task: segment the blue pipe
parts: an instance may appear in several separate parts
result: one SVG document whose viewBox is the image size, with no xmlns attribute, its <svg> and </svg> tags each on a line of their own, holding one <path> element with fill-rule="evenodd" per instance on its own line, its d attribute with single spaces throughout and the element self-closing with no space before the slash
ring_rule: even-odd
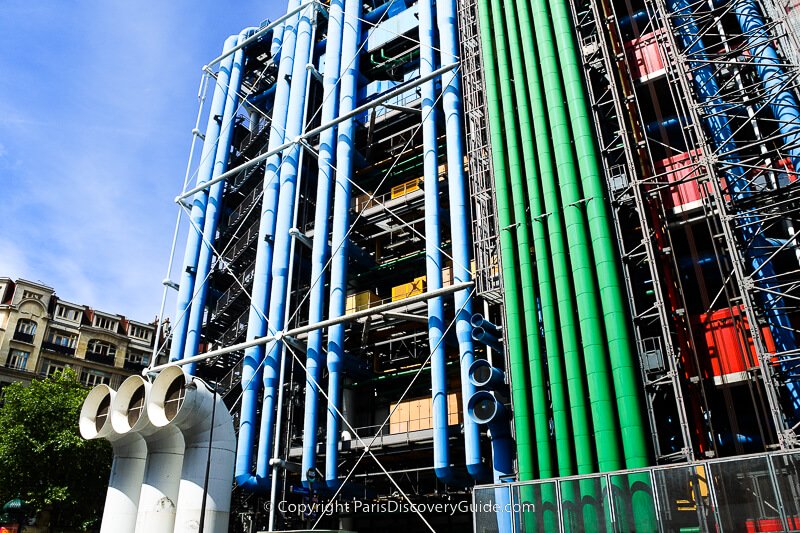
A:
<svg viewBox="0 0 800 533">
<path fill-rule="evenodd" d="M 187 315 L 194 291 L 195 277 L 202 236 L 200 232 L 204 226 L 207 198 L 207 191 L 200 191 L 193 196 L 190 218 L 192 222 L 189 227 L 176 305 L 175 321 L 172 331 L 170 354 L 170 361 L 177 361 L 183 356 L 187 330 L 188 317 Z M 221 127 L 218 119 L 223 113 L 228 87 L 230 70 L 233 59 L 230 55 L 220 67 L 211 103 L 199 167 L 197 172 L 196 185 L 201 185 L 209 180 L 213 171 L 217 143 Z M 235 47 L 238 40 L 237 36 L 231 36 L 224 43 L 223 54 Z"/>
<path fill-rule="evenodd" d="M 355 123 L 352 117 L 339 124 L 336 155 L 337 165 L 335 185 L 334 214 L 332 236 L 333 257 L 331 264 L 331 281 L 329 309 L 329 319 L 344 316 L 346 302 L 348 249 L 346 242 L 347 234 L 350 224 L 351 180 L 353 173 Z M 338 324 L 328 328 L 328 343 L 327 366 L 329 372 L 326 455 L 326 484 L 333 489 L 338 485 L 338 446 L 341 424 L 337 411 L 341 412 L 342 380 L 342 359 L 344 352 L 344 324 Z M 357 87 L 359 72 L 359 60 L 358 47 L 361 41 L 361 0 L 346 0 L 342 44 L 342 63 L 345 69 L 342 73 L 340 84 L 340 115 L 348 114 L 356 107 Z"/>
<path fill-rule="evenodd" d="M 492 335 L 485 330 L 481 327 L 476 327 L 472 329 L 472 339 L 481 343 L 497 351 L 502 353 L 502 346 L 498 338 Z"/>
<path fill-rule="evenodd" d="M 675 15 L 676 32 L 685 51 L 689 54 L 694 86 L 701 101 L 710 103 L 710 113 L 705 119 L 723 162 L 727 164 L 726 179 L 735 200 L 751 196 L 746 173 L 735 154 L 736 146 L 726 111 L 727 107 L 718 95 L 719 86 L 710 66 L 704 62 L 690 59 L 704 55 L 705 49 L 688 0 L 669 0 L 669 8 Z M 766 238 L 756 233 L 762 222 L 758 216 L 744 216 L 741 231 L 745 240 L 753 243 L 747 253 L 757 282 L 772 292 L 761 292 L 761 299 L 766 311 L 768 324 L 778 351 L 794 350 L 797 346 L 792 330 L 791 322 L 782 309 L 780 290 L 771 280 L 776 276 L 774 268 L 759 251 L 767 245 Z M 800 409 L 800 387 L 791 378 L 786 383 L 795 419 Z M 790 376 L 796 365 L 783 363 L 779 366 L 785 375 Z"/>
<path fill-rule="evenodd" d="M 438 132 L 435 106 L 436 98 L 436 83 L 432 80 L 421 86 L 425 217 L 425 238 L 427 290 L 432 291 L 441 289 L 443 285 L 440 225 L 437 140 Z M 434 470 L 437 478 L 446 483 L 452 483 L 454 478 L 449 455 L 446 354 L 443 338 L 445 329 L 444 320 L 444 304 L 442 296 L 427 300 L 429 341 L 431 352 L 431 381 L 434 458 Z M 419 4 L 420 75 L 427 76 L 437 68 L 434 17 L 432 0 L 422 0 Z"/>
<path fill-rule="evenodd" d="M 303 148 L 298 142 L 284 150 L 280 167 L 280 187 L 275 234 L 268 327 L 270 334 L 274 335 L 284 330 L 288 297 L 292 242 L 290 231 L 293 225 L 298 177 Z M 305 66 L 311 61 L 312 17 L 316 12 L 311 0 L 303 0 L 302 5 L 309 5 L 299 13 L 300 17 L 296 30 L 296 40 L 284 140 L 294 139 L 303 133 L 309 74 Z M 281 359 L 284 355 L 284 344 L 280 339 L 267 343 L 263 377 L 264 390 L 262 404 L 261 435 L 258 445 L 258 476 L 269 477 L 269 460 L 272 454 L 273 428 L 277 405 L 279 370 Z"/>
<path fill-rule="evenodd" d="M 493 366 L 488 360 L 482 359 L 476 359 L 469 369 L 470 380 L 477 389 L 482 390 L 497 390 L 503 386 L 505 381 L 503 371 L 498 368 Z"/>
<path fill-rule="evenodd" d="M 442 98 L 445 122 L 452 250 L 454 283 L 459 283 L 471 280 L 470 265 L 470 230 L 468 226 L 470 218 L 467 202 L 466 180 L 464 175 L 463 118 L 461 99 L 461 83 L 458 71 L 450 71 L 442 76 Z M 467 412 L 469 399 L 475 392 L 475 388 L 469 380 L 468 370 L 474 359 L 474 353 L 470 320 L 472 315 L 471 290 L 465 289 L 455 293 L 454 297 L 457 314 L 455 318 L 456 332 L 459 346 L 463 410 Z M 440 0 L 435 3 L 440 43 L 440 53 L 443 63 L 457 62 L 459 55 L 457 31 L 458 26 L 455 0 Z M 479 427 L 470 417 L 464 417 L 465 459 L 468 473 L 476 480 L 485 477 L 485 470 L 481 462 Z"/>
<path fill-rule="evenodd" d="M 468 400 L 468 417 L 475 425 L 488 425 L 492 448 L 493 477 L 494 483 L 502 483 L 512 480 L 514 473 L 514 447 L 510 432 L 508 415 L 504 406 L 489 391 L 476 391 Z M 512 514 L 504 507 L 510 503 L 510 491 L 505 488 L 498 488 L 495 492 L 495 502 L 501 510 L 497 512 L 498 532 L 505 533 L 512 531 Z"/>
<path fill-rule="evenodd" d="M 800 170 L 800 107 L 794 94 L 784 86 L 791 80 L 780 65 L 781 61 L 771 43 L 772 39 L 767 30 L 756 3 L 752 0 L 739 0 L 734 6 L 736 17 L 747 39 L 749 50 L 755 64 L 757 72 L 762 81 L 768 99 L 772 100 L 770 107 L 776 119 L 795 170 Z"/>
<path fill-rule="evenodd" d="M 486 319 L 484 317 L 481 313 L 475 313 L 471 318 L 470 322 L 472 326 L 476 328 L 479 327 L 483 328 L 484 330 L 494 336 L 499 338 L 501 335 L 501 331 L 499 327 Z"/>
<path fill-rule="evenodd" d="M 267 160 L 264 178 L 264 186 L 252 292 L 246 339 L 251 340 L 266 335 L 266 319 L 271 280 L 269 275 L 272 267 L 273 247 L 279 191 L 278 172 L 281 156 L 275 155 Z M 262 386 L 264 351 L 264 345 L 259 345 L 245 350 L 241 381 L 244 385 L 236 456 L 235 475 L 237 485 L 250 490 L 269 490 L 269 465 L 259 456 L 255 476 L 252 472 L 253 447 L 255 439 L 255 426 L 257 418 L 257 398 Z M 283 143 L 290 92 L 289 76 L 292 72 L 298 15 L 286 21 L 282 35 L 284 48 L 290 49 L 293 53 L 283 54 L 279 66 L 268 148 L 271 152 Z M 260 427 L 259 442 L 266 441 L 271 438 L 272 428 L 263 423 L 266 414 L 262 412 L 262 422 Z M 301 0 L 290 0 L 287 11 L 297 8 Z"/>
<path fill-rule="evenodd" d="M 220 216 L 220 208 L 226 182 L 222 181 L 214 184 L 209 188 L 204 224 L 196 273 L 195 294 L 189 315 L 183 358 L 196 354 L 199 345 L 208 289 L 208 275 L 210 271 L 213 254 L 212 242 L 214 241 Z M 211 178 L 216 178 L 227 170 L 230 148 L 235 128 L 234 117 L 239 105 L 239 90 L 241 83 L 244 54 L 244 49 L 239 49 L 234 55 L 227 58 L 221 68 L 230 71 L 227 95 L 221 122 L 223 129 L 217 142 L 215 162 Z M 255 32 L 256 28 L 249 28 L 242 31 L 237 38 L 237 45 Z M 188 373 L 194 375 L 196 364 L 190 364 L 187 369 Z"/>
<path fill-rule="evenodd" d="M 332 181 L 334 176 L 335 157 L 336 127 L 331 127 L 320 134 L 318 171 L 311 274 L 312 285 L 309 297 L 309 323 L 320 322 L 324 317 L 324 310 L 326 271 L 325 267 L 330 253 L 328 238 L 330 227 L 329 223 Z M 322 379 L 323 359 L 322 347 L 323 333 L 321 329 L 310 331 L 307 341 L 306 368 L 307 377 L 306 383 L 301 481 L 308 488 L 307 472 L 316 467 L 317 432 L 318 424 L 318 385 Z M 341 62 L 343 11 L 343 0 L 332 0 L 329 8 L 326 53 L 323 82 L 323 103 L 320 123 L 328 123 L 336 118 L 339 107 L 339 81 Z"/>
</svg>

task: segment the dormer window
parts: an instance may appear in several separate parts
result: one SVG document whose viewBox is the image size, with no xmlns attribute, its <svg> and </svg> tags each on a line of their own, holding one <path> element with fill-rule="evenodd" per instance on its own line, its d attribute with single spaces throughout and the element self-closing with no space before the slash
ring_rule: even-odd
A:
<svg viewBox="0 0 800 533">
<path fill-rule="evenodd" d="M 146 341 L 150 341 L 152 337 L 152 331 L 148 328 L 130 323 L 129 328 L 129 332 L 130 336 L 139 339 Z"/>
<path fill-rule="evenodd" d="M 56 306 L 56 315 L 61 318 L 71 321 L 77 321 L 79 318 L 80 311 L 76 309 L 70 308 L 60 304 Z"/>
<path fill-rule="evenodd" d="M 117 328 L 117 321 L 111 318 L 99 315 L 95 315 L 93 325 L 98 328 L 105 329 L 111 331 L 116 332 Z"/>
</svg>

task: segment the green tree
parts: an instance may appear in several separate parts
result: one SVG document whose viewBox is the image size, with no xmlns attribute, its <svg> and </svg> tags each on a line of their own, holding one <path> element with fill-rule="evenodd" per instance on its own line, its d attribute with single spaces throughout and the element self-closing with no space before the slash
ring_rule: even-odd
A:
<svg viewBox="0 0 800 533">
<path fill-rule="evenodd" d="M 12 498 L 20 498 L 26 502 L 30 514 L 49 511 L 51 531 L 76 530 L 88 530 L 97 523 L 102 511 L 111 461 L 111 448 L 105 440 L 86 441 L 80 435 L 78 429 L 79 412 L 88 390 L 78 382 L 76 373 L 71 368 L 47 378 L 33 381 L 27 388 L 18 382 L 6 387 L 4 403 L 0 409 L 0 505 Z"/>
</svg>

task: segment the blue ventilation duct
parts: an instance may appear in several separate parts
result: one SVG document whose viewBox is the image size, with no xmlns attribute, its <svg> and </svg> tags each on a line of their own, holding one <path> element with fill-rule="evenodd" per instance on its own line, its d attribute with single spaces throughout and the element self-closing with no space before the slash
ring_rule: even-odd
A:
<svg viewBox="0 0 800 533">
<path fill-rule="evenodd" d="M 266 318 L 271 281 L 269 275 L 272 267 L 273 247 L 279 190 L 278 172 L 281 156 L 275 155 L 267 159 L 264 180 L 262 204 L 252 292 L 246 339 L 251 340 L 266 335 Z M 252 472 L 253 450 L 255 439 L 255 427 L 257 419 L 257 399 L 262 383 L 264 355 L 264 345 L 259 345 L 245 350 L 241 380 L 243 388 L 235 470 L 236 485 L 252 490 L 265 490 L 269 488 L 269 464 L 261 456 L 254 476 Z M 282 54 L 279 66 L 268 148 L 270 152 L 283 144 L 290 92 L 289 77 L 292 71 L 298 15 L 287 20 L 283 26 L 282 49 L 290 49 L 292 53 Z M 258 442 L 266 441 L 271 438 L 272 429 L 262 422 Z M 300 5 L 300 0 L 290 0 L 288 12 Z"/>
<path fill-rule="evenodd" d="M 695 21 L 692 7 L 687 0 L 668 0 L 669 9 L 674 13 L 675 30 L 681 44 L 689 56 L 692 80 L 701 102 L 710 104 L 709 112 L 705 118 L 705 122 L 720 153 L 720 158 L 727 165 L 726 180 L 735 201 L 751 195 L 747 176 L 736 153 L 736 145 L 727 112 L 730 106 L 723 102 L 719 95 L 720 88 L 711 68 L 704 60 L 705 48 Z M 772 281 L 776 274 L 773 265 L 758 251 L 768 244 L 763 236 L 757 233 L 762 221 L 756 216 L 741 216 L 742 226 L 740 230 L 745 240 L 753 242 L 747 252 L 756 282 L 771 292 L 761 292 L 761 302 L 765 309 L 769 327 L 778 351 L 796 350 L 797 346 L 788 317 L 782 309 L 783 305 L 779 287 Z M 800 409 L 800 391 L 793 374 L 796 364 L 781 363 L 781 370 L 789 378 L 786 382 L 795 420 Z"/>
<path fill-rule="evenodd" d="M 312 247 L 311 286 L 309 297 L 309 323 L 316 323 L 324 319 L 324 310 L 326 282 L 326 264 L 330 254 L 329 247 L 331 188 L 334 177 L 335 158 L 336 126 L 324 130 L 320 135 L 315 216 L 314 223 L 314 238 Z M 309 332 L 307 343 L 306 371 L 307 375 L 306 384 L 301 478 L 304 486 L 310 486 L 306 474 L 316 467 L 317 433 L 318 427 L 318 385 L 321 381 L 324 360 L 322 350 L 323 332 L 320 328 Z M 323 83 L 323 99 L 321 122 L 325 124 L 335 120 L 339 107 L 339 80 L 341 63 L 343 12 L 343 0 L 332 0 L 329 8 L 327 38 Z"/>
<path fill-rule="evenodd" d="M 212 243 L 215 239 L 220 215 L 220 209 L 226 181 L 220 181 L 212 185 L 209 189 L 203 230 L 197 267 L 194 295 L 189 314 L 183 357 L 189 357 L 197 353 L 203 322 L 208 286 L 208 278 L 213 257 Z M 227 170 L 230 148 L 235 128 L 235 114 L 239 105 L 239 91 L 241 84 L 244 55 L 244 49 L 239 49 L 225 60 L 221 69 L 230 70 L 230 76 L 224 109 L 221 122 L 223 128 L 217 144 L 212 179 L 216 178 Z M 247 28 L 240 33 L 237 40 L 237 45 L 254 33 L 256 28 Z M 195 364 L 190 364 L 187 369 L 189 374 L 194 374 Z"/>
<path fill-rule="evenodd" d="M 514 445 L 511 437 L 508 416 L 503 404 L 496 399 L 489 391 L 483 390 L 475 393 L 468 401 L 468 417 L 477 425 L 487 425 L 492 446 L 493 483 L 501 483 L 514 480 Z M 495 503 L 501 510 L 497 512 L 498 533 L 510 533 L 512 529 L 512 513 L 505 510 L 510 503 L 510 491 L 506 488 L 497 488 L 495 492 Z"/>
<path fill-rule="evenodd" d="M 352 116 L 339 124 L 336 155 L 337 169 L 335 184 L 334 211 L 332 233 L 331 286 L 330 290 L 329 319 L 344 316 L 347 293 L 347 269 L 348 255 L 347 236 L 350 225 L 351 180 L 353 173 L 355 123 Z M 337 411 L 341 413 L 342 381 L 342 361 L 344 353 L 344 323 L 330 326 L 328 333 L 327 367 L 329 371 L 326 448 L 326 484 L 333 489 L 338 486 L 338 447 L 341 424 Z M 340 98 L 339 111 L 342 116 L 353 111 L 356 105 L 359 71 L 359 45 L 361 41 L 361 15 L 362 5 L 360 0 L 346 0 L 342 46 L 342 74 L 340 84 Z"/>
<path fill-rule="evenodd" d="M 427 291 L 441 290 L 443 283 L 440 226 L 438 159 L 437 139 L 438 135 L 437 116 L 435 108 L 436 96 L 435 80 L 431 80 L 421 86 L 421 105 L 422 117 L 425 218 L 425 242 Z M 445 328 L 443 297 L 437 297 L 427 300 L 429 343 L 431 351 L 431 373 L 432 419 L 434 443 L 434 470 L 437 477 L 448 484 L 454 481 L 450 460 L 449 447 L 446 360 L 445 344 L 443 340 Z M 420 71 L 422 77 L 429 75 L 437 68 L 435 53 L 436 45 L 433 6 L 432 0 L 422 0 L 419 4 Z"/>
<path fill-rule="evenodd" d="M 284 150 L 280 168 L 280 189 L 275 234 L 268 328 L 271 335 L 280 335 L 285 326 L 289 286 L 292 240 L 290 230 L 293 226 L 297 186 L 303 147 L 299 143 L 295 143 Z M 309 6 L 301 11 L 297 28 L 293 67 L 291 73 L 291 86 L 284 140 L 294 139 L 303 133 L 307 97 L 308 79 L 311 75 L 305 66 L 311 61 L 312 39 L 312 16 L 317 12 L 312 0 L 304 0 L 302 4 Z M 284 345 L 281 339 L 269 341 L 266 347 L 266 358 L 263 368 L 263 389 L 261 432 L 258 447 L 259 468 L 257 474 L 265 478 L 268 474 L 261 471 L 262 466 L 268 467 L 271 455 L 274 434 L 273 429 L 277 405 L 276 398 L 278 394 L 280 361 L 284 354 Z"/>
<path fill-rule="evenodd" d="M 464 171 L 463 131 L 463 118 L 460 75 L 454 70 L 442 75 L 442 99 L 444 112 L 447 154 L 448 184 L 454 283 L 471 281 L 470 264 L 470 230 L 468 226 L 470 215 L 467 205 L 467 195 Z M 474 353 L 470 319 L 472 315 L 471 289 L 464 289 L 454 294 L 456 311 L 455 326 L 459 347 L 463 411 L 468 412 L 467 403 L 476 390 L 469 379 L 468 370 L 474 359 Z M 439 0 L 436 4 L 437 24 L 440 42 L 440 56 L 443 64 L 454 63 L 459 59 L 456 0 Z M 468 472 L 476 480 L 481 479 L 486 475 L 481 460 L 478 426 L 471 417 L 464 416 L 465 459 Z"/>
<path fill-rule="evenodd" d="M 767 30 L 756 3 L 752 0 L 742 0 L 734 4 L 734 12 L 743 31 L 746 35 L 748 47 L 759 77 L 762 81 L 773 114 L 777 121 L 795 171 L 800 170 L 800 110 L 796 96 L 786 87 L 791 85 L 793 76 L 789 76 L 780 65 L 782 63 L 772 45 L 772 39 Z"/>
<path fill-rule="evenodd" d="M 202 238 L 208 193 L 205 189 L 196 193 L 193 198 L 190 217 L 191 223 L 189 228 L 177 298 L 176 310 L 170 352 L 170 361 L 182 359 L 184 351 L 187 330 L 188 314 L 194 291 L 195 277 Z M 210 179 L 214 168 L 216 149 L 221 127 L 220 120 L 223 113 L 228 90 L 230 72 L 234 57 L 228 56 L 220 66 L 211 103 L 201 156 L 200 165 L 197 171 L 196 185 L 201 186 Z M 237 45 L 238 36 L 231 36 L 224 42 L 223 53 L 226 53 Z"/>
</svg>

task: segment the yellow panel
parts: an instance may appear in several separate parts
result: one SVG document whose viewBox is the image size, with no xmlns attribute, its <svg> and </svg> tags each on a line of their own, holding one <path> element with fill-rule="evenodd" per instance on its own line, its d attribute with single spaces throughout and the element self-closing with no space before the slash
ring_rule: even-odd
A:
<svg viewBox="0 0 800 533">
<path fill-rule="evenodd" d="M 416 178 L 396 186 L 392 187 L 391 192 L 391 199 L 399 198 L 412 192 L 420 189 L 421 178 Z"/>
</svg>

